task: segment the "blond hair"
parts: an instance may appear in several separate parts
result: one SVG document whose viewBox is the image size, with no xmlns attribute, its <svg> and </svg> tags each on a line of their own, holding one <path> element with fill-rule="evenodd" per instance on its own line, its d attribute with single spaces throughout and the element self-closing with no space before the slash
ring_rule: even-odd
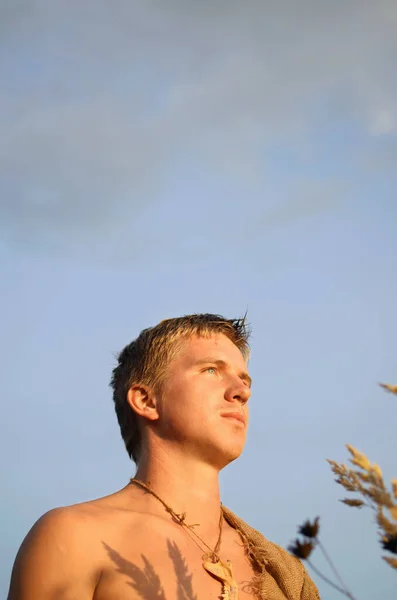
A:
<svg viewBox="0 0 397 600">
<path fill-rule="evenodd" d="M 246 315 L 239 319 L 226 319 L 220 315 L 206 314 L 195 314 L 164 320 L 157 325 L 143 330 L 138 337 L 124 348 L 118 356 L 118 364 L 113 370 L 110 384 L 113 389 L 113 400 L 122 438 L 129 455 L 137 464 L 141 448 L 141 434 L 137 415 L 127 402 L 127 394 L 133 384 L 144 384 L 159 390 L 165 378 L 169 364 L 176 356 L 184 341 L 191 336 L 207 337 L 213 334 L 222 334 L 229 338 L 239 349 L 247 361 L 249 357 L 249 346 L 248 341 L 250 333 L 246 320 Z"/>
</svg>

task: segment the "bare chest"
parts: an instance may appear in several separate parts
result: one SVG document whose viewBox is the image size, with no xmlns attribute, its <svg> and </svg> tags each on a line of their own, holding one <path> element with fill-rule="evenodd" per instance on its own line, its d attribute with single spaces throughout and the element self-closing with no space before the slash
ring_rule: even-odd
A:
<svg viewBox="0 0 397 600">
<path fill-rule="evenodd" d="M 203 551 L 194 544 L 182 530 L 181 534 L 169 536 L 155 535 L 148 535 L 146 539 L 140 536 L 134 543 L 114 539 L 102 543 L 106 555 L 102 575 L 93 600 L 217 600 L 223 598 L 228 600 L 228 596 L 221 595 L 229 587 L 222 584 L 222 577 L 207 572 L 203 566 Z M 237 585 L 237 596 L 239 600 L 249 600 L 254 598 L 250 586 L 254 573 L 237 533 L 227 538 L 222 545 L 220 555 L 222 561 L 230 560 L 232 574 Z M 224 574 L 228 575 L 230 571 L 226 570 Z"/>
</svg>

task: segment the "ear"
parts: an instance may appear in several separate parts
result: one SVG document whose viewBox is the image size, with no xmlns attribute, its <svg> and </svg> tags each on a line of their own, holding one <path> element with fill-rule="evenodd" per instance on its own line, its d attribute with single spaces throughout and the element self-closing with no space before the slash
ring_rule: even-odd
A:
<svg viewBox="0 0 397 600">
<path fill-rule="evenodd" d="M 156 397 L 152 389 L 148 386 L 137 384 L 129 388 L 127 395 L 127 401 L 136 414 L 152 421 L 157 420 L 159 416 L 156 403 Z"/>
</svg>

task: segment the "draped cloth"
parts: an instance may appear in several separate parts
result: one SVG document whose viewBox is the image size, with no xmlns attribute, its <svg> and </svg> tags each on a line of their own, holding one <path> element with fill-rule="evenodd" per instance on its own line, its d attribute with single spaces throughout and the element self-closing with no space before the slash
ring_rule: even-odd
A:
<svg viewBox="0 0 397 600">
<path fill-rule="evenodd" d="M 223 513 L 226 520 L 232 527 L 238 531 L 242 539 L 247 554 L 251 560 L 255 573 L 252 583 L 252 588 L 260 600 L 320 600 L 318 590 L 308 574 L 301 561 L 279 546 L 269 541 L 258 531 L 251 527 L 223 505 Z"/>
</svg>

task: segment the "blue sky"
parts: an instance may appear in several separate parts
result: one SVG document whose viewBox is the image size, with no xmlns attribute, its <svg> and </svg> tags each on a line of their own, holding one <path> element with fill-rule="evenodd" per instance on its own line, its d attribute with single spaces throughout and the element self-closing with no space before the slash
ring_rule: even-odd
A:
<svg viewBox="0 0 397 600">
<path fill-rule="evenodd" d="M 50 508 L 104 495 L 122 487 L 134 471 L 120 439 L 108 384 L 115 354 L 144 328 L 168 317 L 197 312 L 214 312 L 237 318 L 247 310 L 253 331 L 250 370 L 254 380 L 249 439 L 243 456 L 222 474 L 222 501 L 271 539 L 286 548 L 302 520 L 320 515 L 323 541 L 357 598 L 391 600 L 396 594 L 395 572 L 382 562 L 372 514 L 347 508 L 337 501 L 345 494 L 334 482 L 325 459 L 346 460 L 345 442 L 354 445 L 383 467 L 386 480 L 397 475 L 395 432 L 397 412 L 395 399 L 378 388 L 378 381 L 396 382 L 397 144 L 396 5 L 386 1 L 355 3 L 281 2 L 126 2 L 71 2 L 20 0 L 0 4 L 0 29 L 0 237 L 2 294 L 1 348 L 3 415 L 0 426 L 0 457 L 4 484 L 2 497 L 3 533 L 0 545 L 0 589 L 4 597 L 15 552 L 33 521 Z M 316 579 L 324 600 L 340 597 Z M 323 566 L 320 556 L 313 555 L 314 564 Z"/>
</svg>

